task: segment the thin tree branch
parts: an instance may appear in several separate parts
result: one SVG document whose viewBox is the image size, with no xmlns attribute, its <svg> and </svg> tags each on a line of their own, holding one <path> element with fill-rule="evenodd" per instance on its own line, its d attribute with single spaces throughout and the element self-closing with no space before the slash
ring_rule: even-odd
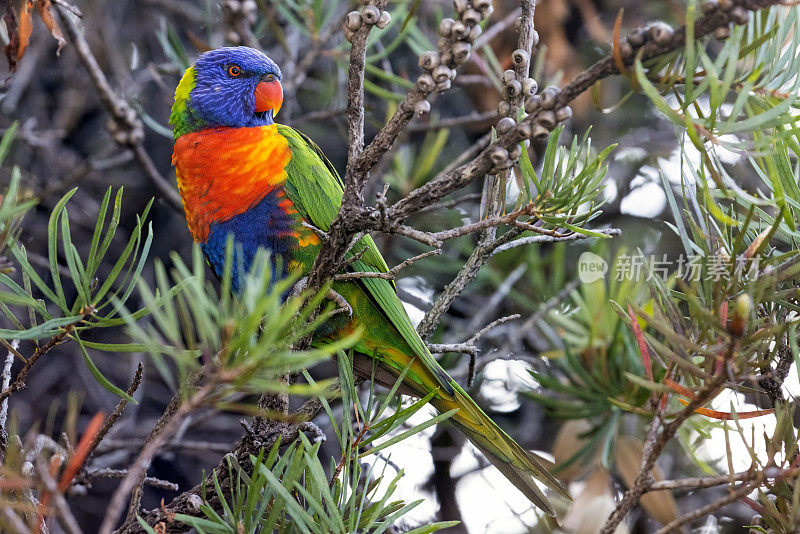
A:
<svg viewBox="0 0 800 534">
<path fill-rule="evenodd" d="M 384 273 L 378 272 L 357 272 L 338 274 L 334 276 L 334 280 L 339 281 L 345 281 L 366 278 L 377 278 L 389 280 L 393 280 L 400 271 L 405 268 L 422 259 L 435 255 L 440 255 L 442 251 L 440 248 L 435 250 L 429 251 L 407 259 Z"/>
<path fill-rule="evenodd" d="M 693 511 L 678 518 L 665 525 L 655 533 L 658 534 L 667 534 L 678 531 L 680 527 L 696 519 L 703 517 L 720 508 L 726 505 L 737 501 L 751 492 L 760 484 L 754 482 L 743 484 L 728 495 L 709 504 Z"/>
</svg>

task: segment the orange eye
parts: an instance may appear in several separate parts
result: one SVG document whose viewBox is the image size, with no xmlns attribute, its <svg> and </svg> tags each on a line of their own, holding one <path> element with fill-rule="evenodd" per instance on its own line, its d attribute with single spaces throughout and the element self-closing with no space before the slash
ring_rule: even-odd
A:
<svg viewBox="0 0 800 534">
<path fill-rule="evenodd" d="M 232 77 L 238 77 L 241 73 L 241 69 L 238 65 L 233 65 L 228 67 L 228 74 Z"/>
</svg>

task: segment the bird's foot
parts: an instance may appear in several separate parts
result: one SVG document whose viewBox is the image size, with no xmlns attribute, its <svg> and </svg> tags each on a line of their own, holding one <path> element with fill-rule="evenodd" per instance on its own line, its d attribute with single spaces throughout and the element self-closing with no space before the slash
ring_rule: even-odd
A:
<svg viewBox="0 0 800 534">
<path fill-rule="evenodd" d="M 352 316 L 353 312 L 352 308 L 344 297 L 337 292 L 332 289 L 330 289 L 325 297 L 335 302 L 339 307 L 339 309 L 334 311 L 334 313 L 340 313 L 347 312 L 348 316 Z"/>
</svg>

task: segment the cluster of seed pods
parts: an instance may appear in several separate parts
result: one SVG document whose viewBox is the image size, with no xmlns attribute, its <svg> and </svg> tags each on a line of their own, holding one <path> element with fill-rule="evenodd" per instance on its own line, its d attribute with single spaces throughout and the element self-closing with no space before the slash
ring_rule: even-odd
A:
<svg viewBox="0 0 800 534">
<path fill-rule="evenodd" d="M 701 9 L 704 14 L 710 13 L 716 10 L 720 10 L 728 16 L 729 21 L 737 25 L 744 25 L 749 21 L 750 15 L 750 11 L 744 6 L 731 1 L 718 2 L 714 1 L 709 1 L 701 4 Z M 730 26 L 719 26 L 713 33 L 714 38 L 718 40 L 726 40 L 730 35 Z"/>
<path fill-rule="evenodd" d="M 457 19 L 446 18 L 441 21 L 439 31 L 438 51 L 429 51 L 422 54 L 419 59 L 419 65 L 423 72 L 417 80 L 417 86 L 425 95 L 435 91 L 442 92 L 449 89 L 456 74 L 455 68 L 463 64 L 469 59 L 471 52 L 471 45 L 481 33 L 480 22 L 492 14 L 493 8 L 491 0 L 452 0 L 456 13 Z M 415 114 L 422 116 L 430 111 L 430 103 L 426 100 L 421 100 L 414 105 Z"/>
<path fill-rule="evenodd" d="M 620 55 L 624 58 L 632 57 L 639 48 L 650 42 L 660 46 L 669 44 L 674 37 L 674 29 L 669 25 L 660 21 L 650 23 L 645 27 L 634 29 L 619 44 Z M 708 1 L 701 4 L 701 12 L 705 15 L 718 11 L 726 15 L 729 22 L 739 25 L 747 24 L 751 13 L 747 8 L 732 1 Z M 721 40 L 727 39 L 730 34 L 730 28 L 728 24 L 717 28 L 713 33 L 714 38 Z"/>
<path fill-rule="evenodd" d="M 493 166 L 492 173 L 508 168 L 521 156 L 522 147 L 520 143 L 528 139 L 545 139 L 558 124 L 569 119 L 572 115 L 572 109 L 568 106 L 558 107 L 558 97 L 561 91 L 557 86 L 548 86 L 539 93 L 527 96 L 524 101 L 524 109 L 529 115 L 518 123 L 510 116 L 501 118 L 494 127 L 499 137 L 514 132 L 516 144 L 510 151 L 500 146 L 495 146 L 488 151 Z"/>
<path fill-rule="evenodd" d="M 391 14 L 387 11 L 383 11 L 371 4 L 369 0 L 362 0 L 363 6 L 360 11 L 355 10 L 350 12 L 345 16 L 344 25 L 344 34 L 346 39 L 351 43 L 356 31 L 363 26 L 376 26 L 380 29 L 384 29 L 391 21 Z"/>
</svg>

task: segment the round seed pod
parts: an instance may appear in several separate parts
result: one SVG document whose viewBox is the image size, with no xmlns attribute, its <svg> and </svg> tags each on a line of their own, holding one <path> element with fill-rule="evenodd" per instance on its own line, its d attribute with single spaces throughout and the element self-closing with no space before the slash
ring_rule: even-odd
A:
<svg viewBox="0 0 800 534">
<path fill-rule="evenodd" d="M 510 97 L 514 98 L 522 94 L 522 84 L 518 80 L 514 79 L 509 82 L 505 87 L 506 94 Z"/>
<path fill-rule="evenodd" d="M 562 122 L 567 120 L 572 117 L 572 110 L 570 106 L 566 106 L 559 108 L 556 112 L 556 118 L 558 122 Z"/>
<path fill-rule="evenodd" d="M 533 113 L 537 111 L 541 107 L 542 103 L 542 99 L 540 95 L 534 95 L 528 99 L 525 103 L 525 111 L 528 113 Z"/>
<path fill-rule="evenodd" d="M 465 10 L 469 8 L 469 1 L 467 0 L 453 0 L 453 5 L 455 10 L 458 14 L 462 14 Z"/>
<path fill-rule="evenodd" d="M 505 85 L 516 79 L 516 74 L 514 70 L 509 69 L 509 70 L 504 71 L 502 78 L 503 84 Z"/>
<path fill-rule="evenodd" d="M 532 138 L 539 140 L 546 139 L 550 134 L 550 130 L 541 124 L 537 123 L 533 126 L 532 133 Z"/>
<path fill-rule="evenodd" d="M 384 29 L 391 21 L 391 14 L 387 11 L 381 11 L 379 19 L 375 25 L 380 29 Z"/>
<path fill-rule="evenodd" d="M 546 109 L 554 107 L 556 99 L 560 93 L 560 88 L 556 86 L 547 86 L 541 93 L 541 106 Z"/>
<path fill-rule="evenodd" d="M 417 116 L 423 116 L 429 113 L 431 108 L 430 102 L 426 100 L 421 100 L 423 101 L 417 102 L 414 106 L 414 111 Z"/>
<path fill-rule="evenodd" d="M 453 55 L 451 50 L 448 46 L 441 54 L 439 64 L 442 65 L 448 65 L 452 63 L 453 59 Z"/>
<path fill-rule="evenodd" d="M 452 37 L 458 40 L 463 39 L 469 35 L 471 28 L 461 21 L 455 21 L 452 28 Z"/>
<path fill-rule="evenodd" d="M 474 9 L 466 9 L 461 15 L 461 20 L 469 26 L 474 26 L 478 24 L 481 20 L 481 16 L 479 12 Z"/>
<path fill-rule="evenodd" d="M 637 28 L 628 33 L 626 37 L 627 42 L 634 48 L 642 46 L 647 40 L 647 30 L 643 28 Z"/>
<path fill-rule="evenodd" d="M 258 8 L 257 3 L 253 0 L 246 0 L 243 2 L 241 2 L 241 6 L 242 10 L 245 14 L 251 14 L 256 12 Z"/>
<path fill-rule="evenodd" d="M 376 24 L 380 18 L 380 10 L 376 6 L 372 5 L 367 5 L 362 8 L 362 19 L 365 24 L 372 25 Z"/>
<path fill-rule="evenodd" d="M 236 31 L 229 31 L 225 33 L 225 40 L 232 43 L 240 43 L 241 39 L 239 35 Z"/>
<path fill-rule="evenodd" d="M 521 30 L 524 19 L 520 16 L 515 19 L 514 24 L 514 29 L 517 33 Z"/>
<path fill-rule="evenodd" d="M 352 42 L 354 36 L 354 32 L 348 28 L 346 26 L 344 29 L 344 35 L 345 39 L 349 42 Z"/>
<path fill-rule="evenodd" d="M 473 4 L 474 8 L 480 11 L 481 10 L 485 9 L 490 6 L 492 6 L 492 0 L 473 0 Z"/>
<path fill-rule="evenodd" d="M 518 65 L 522 65 L 526 63 L 529 59 L 529 55 L 527 51 L 522 49 L 516 49 L 512 54 L 512 59 L 514 63 Z"/>
<path fill-rule="evenodd" d="M 538 31 L 534 30 L 533 31 L 531 37 L 532 46 L 537 46 L 539 42 L 540 37 Z"/>
<path fill-rule="evenodd" d="M 715 1 L 706 1 L 708 2 L 703 2 L 700 7 L 702 12 L 702 13 L 707 14 L 714 10 L 718 7 L 718 3 Z"/>
<path fill-rule="evenodd" d="M 223 5 L 224 9 L 228 11 L 233 14 L 239 13 L 240 9 L 240 3 L 236 0 L 226 0 Z"/>
<path fill-rule="evenodd" d="M 112 136 L 115 142 L 120 145 L 128 145 L 130 140 L 129 136 L 127 132 L 120 130 L 116 130 Z"/>
<path fill-rule="evenodd" d="M 441 93 L 442 92 L 449 90 L 451 87 L 451 81 L 449 78 L 444 81 L 436 84 L 436 91 Z"/>
<path fill-rule="evenodd" d="M 438 83 L 444 82 L 445 80 L 449 80 L 450 76 L 450 69 L 444 65 L 440 65 L 433 69 L 431 74 L 435 82 Z"/>
<path fill-rule="evenodd" d="M 130 126 L 137 124 L 137 113 L 133 108 L 127 107 L 126 108 L 123 121 Z"/>
<path fill-rule="evenodd" d="M 503 135 L 512 130 L 516 126 L 516 122 L 510 117 L 502 117 L 498 122 L 495 127 L 495 129 L 499 135 Z"/>
<path fill-rule="evenodd" d="M 648 27 L 648 37 L 654 42 L 659 45 L 667 44 L 674 34 L 673 28 L 668 24 L 658 21 L 660 22 L 655 22 Z"/>
<path fill-rule="evenodd" d="M 622 58 L 626 58 L 630 57 L 633 53 L 633 47 L 628 42 L 624 40 L 619 40 L 618 47 L 619 51 Z"/>
<path fill-rule="evenodd" d="M 493 6 L 490 3 L 487 7 L 479 10 L 483 19 L 485 19 L 489 18 L 492 14 L 494 10 Z"/>
<path fill-rule="evenodd" d="M 346 14 L 344 24 L 345 28 L 353 32 L 357 31 L 361 27 L 362 23 L 362 16 L 360 12 L 356 11 L 352 11 Z"/>
<path fill-rule="evenodd" d="M 536 81 L 532 78 L 526 78 L 522 84 L 522 92 L 524 96 L 529 97 L 534 95 L 538 89 L 538 85 Z"/>
<path fill-rule="evenodd" d="M 556 116 L 555 112 L 551 110 L 544 110 L 538 115 L 537 120 L 538 124 L 540 124 L 551 130 L 556 126 L 558 122 Z"/>
<path fill-rule="evenodd" d="M 504 100 L 499 102 L 498 107 L 498 112 L 500 115 L 505 116 L 509 115 L 509 114 L 511 110 L 510 105 L 507 101 Z"/>
<path fill-rule="evenodd" d="M 453 44 L 452 51 L 453 56 L 455 60 L 459 63 L 464 63 L 469 59 L 471 47 L 469 43 L 461 41 Z"/>
<path fill-rule="evenodd" d="M 745 8 L 741 6 L 735 6 L 730 12 L 730 17 L 733 22 L 738 25 L 742 25 L 746 24 L 749 20 L 750 16 L 750 11 Z"/>
<path fill-rule="evenodd" d="M 428 93 L 434 90 L 436 83 L 431 75 L 426 73 L 423 73 L 418 77 L 417 82 L 418 87 L 424 92 Z"/>
<path fill-rule="evenodd" d="M 492 162 L 496 166 L 500 166 L 507 162 L 509 158 L 509 153 L 504 147 L 496 146 L 491 149 L 489 153 L 489 157 Z"/>
<path fill-rule="evenodd" d="M 419 65 L 421 69 L 427 70 L 431 70 L 439 65 L 439 56 L 437 52 L 433 51 L 426 51 L 421 54 L 419 58 Z"/>
<path fill-rule="evenodd" d="M 482 31 L 481 27 L 479 25 L 475 25 L 470 31 L 469 35 L 465 38 L 465 40 L 471 43 L 473 42 L 481 35 Z"/>
<path fill-rule="evenodd" d="M 451 35 L 453 26 L 455 21 L 451 18 L 444 18 L 441 22 L 439 28 L 439 34 L 443 37 L 448 37 Z"/>
<path fill-rule="evenodd" d="M 143 129 L 139 124 L 130 132 L 128 142 L 132 145 L 141 145 L 144 141 L 145 135 Z"/>
<path fill-rule="evenodd" d="M 509 156 L 510 160 L 515 160 L 519 159 L 522 153 L 522 148 L 520 144 L 518 144 L 514 146 L 514 148 L 509 152 Z"/>
<path fill-rule="evenodd" d="M 529 121 L 523 121 L 517 125 L 516 134 L 517 132 L 517 137 L 520 141 L 531 138 L 532 134 L 533 127 Z"/>
<path fill-rule="evenodd" d="M 730 34 L 730 28 L 727 26 L 722 26 L 713 31 L 713 37 L 719 41 L 723 41 L 729 38 Z"/>
</svg>

